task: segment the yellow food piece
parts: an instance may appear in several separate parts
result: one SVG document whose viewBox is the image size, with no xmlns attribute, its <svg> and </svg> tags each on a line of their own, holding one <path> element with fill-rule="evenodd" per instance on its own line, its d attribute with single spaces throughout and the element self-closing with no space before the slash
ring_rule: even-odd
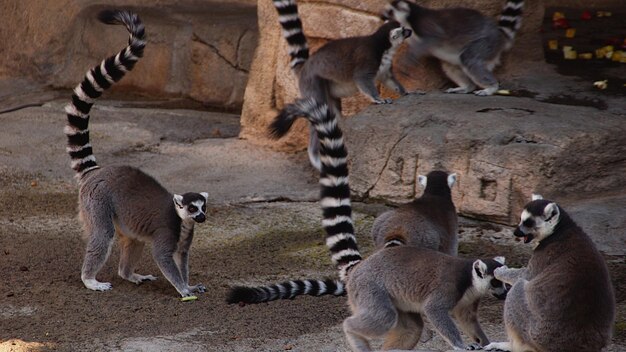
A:
<svg viewBox="0 0 626 352">
<path fill-rule="evenodd" d="M 198 297 L 194 295 L 194 296 L 181 297 L 183 298 L 179 299 L 183 302 L 194 301 L 198 299 Z"/>
<path fill-rule="evenodd" d="M 571 60 L 573 60 L 577 58 L 577 52 L 574 50 L 569 50 L 567 51 L 563 51 L 564 57 L 564 59 Z"/>
<path fill-rule="evenodd" d="M 554 39 L 556 40 L 549 40 L 548 42 L 548 46 L 550 50 L 557 50 L 558 48 L 558 40 Z"/>
<path fill-rule="evenodd" d="M 552 19 L 554 21 L 565 18 L 564 14 L 561 12 L 554 12 Z"/>
<path fill-rule="evenodd" d="M 593 54 L 591 53 L 580 53 L 582 54 L 578 54 L 578 58 L 580 59 L 584 59 L 588 60 L 593 58 Z"/>
<path fill-rule="evenodd" d="M 574 37 L 576 33 L 576 29 L 574 28 L 570 28 L 568 29 L 567 29 L 565 34 L 567 38 L 574 38 Z"/>
<path fill-rule="evenodd" d="M 606 89 L 608 86 L 608 80 L 603 80 L 601 81 L 597 81 L 593 83 L 594 87 L 595 87 L 602 90 Z"/>
<path fill-rule="evenodd" d="M 496 91 L 496 94 L 501 95 L 507 95 L 507 96 L 511 94 L 509 90 L 500 90 Z"/>
</svg>

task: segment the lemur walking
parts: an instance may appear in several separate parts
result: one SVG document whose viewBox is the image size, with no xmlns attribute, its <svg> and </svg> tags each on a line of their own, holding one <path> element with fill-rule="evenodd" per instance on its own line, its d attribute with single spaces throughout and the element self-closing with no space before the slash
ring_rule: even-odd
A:
<svg viewBox="0 0 626 352">
<path fill-rule="evenodd" d="M 504 257 L 481 260 L 462 259 L 436 251 L 410 246 L 404 246 L 382 249 L 363 261 L 358 248 L 354 231 L 348 178 L 347 153 L 334 109 L 323 103 L 310 99 L 298 99 L 292 106 L 300 116 L 306 116 L 317 132 L 320 142 L 321 175 L 320 180 L 323 217 L 322 224 L 327 234 L 326 243 L 330 250 L 332 260 L 339 268 L 341 280 L 294 280 L 274 285 L 258 287 L 234 287 L 226 300 L 230 303 L 256 303 L 289 298 L 304 294 L 318 296 L 327 294 L 340 295 L 347 293 L 353 315 L 344 322 L 344 331 L 353 351 L 369 351 L 368 337 L 386 337 L 385 348 L 412 348 L 419 340 L 423 324 L 422 314 L 434 325 L 437 331 L 455 348 L 464 348 L 459 331 L 449 315 L 454 314 L 463 329 L 476 343 L 467 347 L 476 348 L 489 342 L 477 319 L 477 310 L 481 296 L 491 293 L 501 298 L 507 293 L 505 285 L 493 277 L 493 270 L 503 265 Z"/>
<path fill-rule="evenodd" d="M 526 268 L 514 269 L 503 267 L 495 270 L 495 277 L 507 283 L 513 285 L 505 302 L 504 321 L 509 342 L 492 343 L 484 349 L 493 351 L 498 350 L 519 352 L 526 351 L 542 352 L 553 351 L 602 351 L 610 342 L 615 316 L 615 297 L 605 260 L 587 235 L 559 205 L 534 194 L 533 200 L 526 205 L 521 215 L 521 221 L 513 234 L 528 243 L 534 240 L 537 244 Z"/>
<path fill-rule="evenodd" d="M 458 221 L 455 207 L 451 195 L 451 189 L 456 181 L 456 173 L 449 174 L 443 171 L 432 171 L 425 176 L 419 174 L 417 182 L 425 188 L 422 196 L 395 209 L 387 211 L 378 216 L 374 222 L 371 232 L 376 248 L 380 248 L 399 245 L 408 245 L 431 249 L 452 255 L 456 255 L 458 250 Z"/>
<path fill-rule="evenodd" d="M 521 25 L 522 12 L 524 0 L 507 0 L 497 23 L 492 19 L 485 16 L 478 11 L 467 8 L 430 9 L 406 0 L 394 0 L 385 7 L 382 17 L 395 20 L 414 31 L 414 36 L 409 42 L 411 53 L 417 58 L 427 55 L 434 56 L 440 60 L 444 72 L 458 87 L 447 89 L 447 93 L 473 93 L 480 96 L 492 95 L 498 90 L 499 84 L 493 73 L 494 68 L 499 64 L 501 54 L 512 47 L 515 36 Z M 475 91 L 477 85 L 480 89 Z"/>
<path fill-rule="evenodd" d="M 278 13 L 284 36 L 288 44 L 291 61 L 290 66 L 297 76 L 301 98 L 311 98 L 315 100 L 328 102 L 339 116 L 341 112 L 341 98 L 353 95 L 360 92 L 366 96 L 375 104 L 388 104 L 393 100 L 381 98 L 375 85 L 378 80 L 387 87 L 401 95 L 406 95 L 407 91 L 395 78 L 392 71 L 392 62 L 395 52 L 404 39 L 411 35 L 411 30 L 401 27 L 399 23 L 391 21 L 384 24 L 372 35 L 345 38 L 329 41 L 311 56 L 298 13 L 296 0 L 272 0 Z M 319 142 L 315 131 L 311 127 L 308 154 L 312 164 L 317 170 L 321 168 L 318 152 Z M 293 116 L 294 110 L 286 106 L 280 113 L 273 124 L 291 125 L 298 116 Z M 282 138 L 281 132 L 289 129 L 278 128 L 273 125 L 270 129 L 270 136 L 274 138 Z"/>
<path fill-rule="evenodd" d="M 100 167 L 96 162 L 90 142 L 88 126 L 91 108 L 97 98 L 132 69 L 143 53 L 146 42 L 144 25 L 136 14 L 128 11 L 105 11 L 99 13 L 99 20 L 107 24 L 123 24 L 130 33 L 129 45 L 116 54 L 106 59 L 88 71 L 84 79 L 74 90 L 71 102 L 66 107 L 68 123 L 64 130 L 68 141 L 67 150 L 71 158 L 71 166 L 75 170 L 79 185 L 79 216 L 82 221 L 87 241 L 86 252 L 82 268 L 81 279 L 88 290 L 105 291 L 112 289 L 111 283 L 96 281 L 96 275 L 107 260 L 116 234 L 118 235 L 120 249 L 119 276 L 136 284 L 157 279 L 151 275 L 141 275 L 134 272 L 145 243 L 151 243 L 153 257 L 163 274 L 183 297 L 205 291 L 204 285 L 189 286 L 188 256 L 193 236 L 195 222 L 201 223 L 205 221 L 207 193 L 171 194 L 154 179 L 137 168 L 129 166 L 116 166 Z"/>
</svg>

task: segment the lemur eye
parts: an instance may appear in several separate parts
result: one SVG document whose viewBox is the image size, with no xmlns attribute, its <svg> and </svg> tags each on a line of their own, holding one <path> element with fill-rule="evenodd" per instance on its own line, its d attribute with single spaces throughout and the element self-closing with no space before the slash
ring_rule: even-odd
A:
<svg viewBox="0 0 626 352">
<path fill-rule="evenodd" d="M 191 213 L 195 213 L 198 210 L 196 206 L 191 205 L 191 206 L 188 207 L 188 211 Z"/>
<path fill-rule="evenodd" d="M 490 281 L 490 285 L 493 287 L 499 287 L 500 285 L 500 281 L 494 278 Z"/>
</svg>

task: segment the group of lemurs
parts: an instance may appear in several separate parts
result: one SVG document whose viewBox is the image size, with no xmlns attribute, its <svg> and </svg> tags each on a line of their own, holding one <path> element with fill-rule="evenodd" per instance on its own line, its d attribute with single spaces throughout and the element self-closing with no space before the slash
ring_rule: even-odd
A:
<svg viewBox="0 0 626 352">
<path fill-rule="evenodd" d="M 400 44 L 408 40 L 409 50 L 416 56 L 430 55 L 440 59 L 444 73 L 458 86 L 445 92 L 492 95 L 499 87 L 492 72 L 502 53 L 511 47 L 516 31 L 520 28 L 523 0 L 507 0 L 498 22 L 468 8 L 429 9 L 407 0 L 392 0 L 381 13 L 385 23 L 371 35 L 333 40 L 310 55 L 295 0 L 273 0 L 291 56 L 291 64 L 300 86 L 300 98 L 285 106 L 269 127 L 269 134 L 276 139 L 288 133 L 295 119 L 304 116 L 310 123 L 309 160 L 320 172 L 322 223 L 332 261 L 339 270 L 338 279 L 303 279 L 257 287 L 232 287 L 226 300 L 230 303 L 259 303 L 305 295 L 346 295 L 352 315 L 342 323 L 349 347 L 355 351 L 369 351 L 371 338 L 384 338 L 382 349 L 413 349 L 418 343 L 426 320 L 453 349 L 475 349 L 517 351 L 600 351 L 610 343 L 615 311 L 615 299 L 606 264 L 591 240 L 560 206 L 537 195 L 524 208 L 514 235 L 536 245 L 526 268 L 509 269 L 501 255 L 485 259 L 458 257 L 458 219 L 451 191 L 458 175 L 436 170 L 418 178 L 425 191 L 418 199 L 377 216 L 371 231 L 376 251 L 364 259 L 358 248 L 352 216 L 348 171 L 348 155 L 338 120 L 341 113 L 341 98 L 360 91 L 378 105 L 392 102 L 380 97 L 374 82 L 379 81 L 402 96 L 408 93 L 392 73 L 392 58 Z M 98 17 L 104 23 L 125 25 L 130 35 L 128 46 L 88 71 L 83 81 L 75 88 L 71 103 L 66 106 L 68 149 L 79 185 L 79 215 L 83 223 L 87 242 L 81 277 L 86 288 L 99 291 L 111 290 L 110 283 L 96 281 L 96 275 L 107 259 L 117 234 L 120 249 L 119 276 L 136 284 L 157 279 L 153 276 L 133 272 L 146 242 L 151 244 L 153 257 L 162 273 L 183 298 L 206 290 L 202 284 L 190 285 L 188 260 L 195 224 L 205 222 L 208 193 L 172 194 L 142 170 L 129 166 L 100 167 L 96 162 L 89 139 L 89 113 L 95 99 L 132 69 L 142 55 L 146 42 L 144 25 L 132 11 L 102 11 Z M 508 342 L 490 343 L 477 318 L 480 299 L 490 294 L 504 301 L 504 321 Z M 460 330 L 472 341 L 464 344 Z"/>
</svg>

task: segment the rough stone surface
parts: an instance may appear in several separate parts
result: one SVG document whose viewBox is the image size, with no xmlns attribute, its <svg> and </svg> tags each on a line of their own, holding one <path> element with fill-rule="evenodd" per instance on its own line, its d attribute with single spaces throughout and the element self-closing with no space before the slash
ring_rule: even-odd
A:
<svg viewBox="0 0 626 352">
<path fill-rule="evenodd" d="M 133 0 L 129 1 L 109 1 L 106 8 L 130 8 L 137 12 L 145 23 L 148 41 L 143 59 L 125 79 L 113 88 L 114 91 L 138 93 L 153 96 L 175 96 L 190 97 L 206 105 L 235 110 L 241 107 L 251 61 L 257 41 L 256 1 L 248 0 L 206 2 L 194 0 L 181 1 L 169 0 L 153 1 Z M 102 2 L 93 0 L 83 1 L 73 0 L 53 1 L 36 0 L 27 2 L 11 1 L 0 3 L 0 19 L 4 25 L 0 29 L 0 78 L 24 78 L 60 88 L 73 88 L 87 70 L 105 57 L 121 49 L 127 40 L 127 34 L 123 27 L 104 25 L 95 19 L 97 12 L 105 7 Z"/>
<path fill-rule="evenodd" d="M 266 127 L 279 109 L 287 102 L 292 101 L 298 94 L 295 77 L 288 67 L 287 47 L 281 33 L 276 12 L 271 2 L 267 1 L 258 3 L 259 30 L 260 34 L 259 44 L 254 60 L 246 93 L 242 116 L 242 137 L 252 140 L 256 143 L 267 144 L 274 148 L 287 151 L 299 150 L 306 145 L 306 128 L 302 122 L 295 126 L 294 132 L 278 143 L 267 141 Z M 314 1 L 302 0 L 298 2 L 305 34 L 311 43 L 312 51 L 328 40 L 371 33 L 382 23 L 379 19 L 379 13 L 388 1 L 382 0 L 355 1 L 351 0 L 327 1 Z M 503 59 L 503 65 L 497 71 L 497 76 L 505 86 L 512 77 L 525 70 L 528 65 L 542 62 L 542 52 L 540 39 L 537 35 L 543 15 L 543 1 L 529 1 L 525 6 L 523 27 L 517 37 L 515 46 Z M 435 60 L 425 59 L 417 62 L 402 50 L 396 55 L 394 70 L 399 80 L 409 89 L 438 90 L 447 82 Z M 475 0 L 468 2 L 464 2 L 461 6 L 479 9 L 486 15 L 497 18 L 503 3 L 486 0 Z M 346 115 L 352 115 L 370 104 L 367 99 L 358 95 L 344 100 L 343 108 Z M 459 2 L 454 0 L 438 1 L 421 1 L 425 7 L 441 8 L 459 6 Z M 523 63 L 518 60 L 519 56 L 525 58 Z M 383 94 L 391 96 L 389 91 Z"/>
<path fill-rule="evenodd" d="M 531 99 L 493 96 L 481 99 L 468 95 L 433 94 L 418 97 L 410 96 L 397 100 L 393 105 L 372 107 L 344 122 L 344 130 L 351 158 L 351 185 L 357 196 L 390 200 L 406 200 L 415 197 L 418 173 L 425 174 L 436 167 L 459 173 L 459 180 L 453 191 L 454 200 L 461 214 L 511 224 L 516 223 L 522 208 L 534 191 L 555 199 L 567 198 L 586 199 L 610 192 L 620 192 L 626 185 L 626 129 L 624 114 L 603 112 L 590 108 L 552 105 L 538 102 Z"/>
</svg>

